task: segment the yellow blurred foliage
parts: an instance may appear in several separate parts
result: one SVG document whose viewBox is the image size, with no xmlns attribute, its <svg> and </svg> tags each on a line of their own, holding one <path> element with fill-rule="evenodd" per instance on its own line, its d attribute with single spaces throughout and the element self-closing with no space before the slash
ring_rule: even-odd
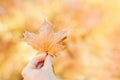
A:
<svg viewBox="0 0 120 80">
<path fill-rule="evenodd" d="M 0 80 L 22 80 L 21 71 L 24 66 L 34 57 L 37 52 L 24 42 L 22 40 L 24 31 L 30 31 L 37 32 L 43 19 L 44 18 L 48 19 L 54 26 L 54 31 L 58 31 L 62 29 L 66 29 L 70 31 L 70 34 L 68 38 L 65 42 L 67 46 L 66 50 L 58 53 L 57 56 L 54 61 L 54 70 L 57 77 L 62 80 L 120 80 L 120 26 L 120 1 L 118 0 L 0 0 Z"/>
</svg>

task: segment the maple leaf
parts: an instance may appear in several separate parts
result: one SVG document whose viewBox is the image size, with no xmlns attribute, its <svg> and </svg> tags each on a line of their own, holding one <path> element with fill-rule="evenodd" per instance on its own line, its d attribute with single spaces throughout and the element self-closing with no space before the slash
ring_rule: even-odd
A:
<svg viewBox="0 0 120 80">
<path fill-rule="evenodd" d="M 37 34 L 30 32 L 25 32 L 24 37 L 24 41 L 25 41 L 29 44 L 40 53 L 45 52 L 46 52 L 52 55 L 53 56 L 55 56 L 57 52 L 58 52 L 64 49 L 64 45 L 63 47 L 62 43 L 67 37 L 67 31 L 65 30 L 60 31 L 56 33 L 54 33 L 53 28 L 53 27 L 49 22 L 45 20 L 41 26 L 41 27 L 38 34 Z"/>
</svg>

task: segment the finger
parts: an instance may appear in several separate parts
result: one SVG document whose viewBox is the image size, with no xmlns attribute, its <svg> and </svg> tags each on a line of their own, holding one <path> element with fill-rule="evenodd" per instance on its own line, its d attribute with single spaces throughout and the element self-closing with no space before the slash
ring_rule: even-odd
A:
<svg viewBox="0 0 120 80">
<path fill-rule="evenodd" d="M 50 54 L 48 54 L 44 62 L 44 64 L 43 68 L 46 69 L 51 69 L 52 70 L 53 58 L 54 57 L 50 55 Z"/>
<path fill-rule="evenodd" d="M 46 59 L 47 53 L 43 53 L 35 57 L 29 62 L 28 67 L 31 68 L 36 68 L 38 64 L 39 63 L 43 61 L 44 61 L 45 57 Z"/>
<path fill-rule="evenodd" d="M 41 69 L 39 68 L 43 67 L 44 63 L 43 62 L 41 63 L 37 66 L 37 69 Z"/>
</svg>

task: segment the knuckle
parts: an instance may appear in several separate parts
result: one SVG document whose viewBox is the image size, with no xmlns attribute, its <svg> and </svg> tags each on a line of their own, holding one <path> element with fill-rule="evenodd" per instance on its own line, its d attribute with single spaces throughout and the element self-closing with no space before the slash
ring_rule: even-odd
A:
<svg viewBox="0 0 120 80">
<path fill-rule="evenodd" d="M 27 68 L 24 68 L 22 71 L 22 76 L 25 76 L 26 75 L 28 71 Z"/>
</svg>

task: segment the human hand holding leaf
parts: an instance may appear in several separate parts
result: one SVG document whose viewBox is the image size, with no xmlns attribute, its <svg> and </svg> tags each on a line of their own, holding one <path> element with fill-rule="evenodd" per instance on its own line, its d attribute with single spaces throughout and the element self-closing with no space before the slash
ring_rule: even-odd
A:
<svg viewBox="0 0 120 80">
<path fill-rule="evenodd" d="M 62 42 L 65 41 L 63 40 L 67 38 L 67 31 L 63 30 L 56 33 L 54 33 L 53 28 L 53 27 L 49 22 L 45 20 L 43 24 L 42 24 L 38 34 L 33 33 L 29 32 L 25 32 L 24 36 L 24 40 L 29 44 L 40 53 L 45 52 L 46 52 L 52 55 L 53 56 L 55 56 L 57 52 L 58 52 L 64 49 L 64 45 L 63 47 Z"/>
</svg>

